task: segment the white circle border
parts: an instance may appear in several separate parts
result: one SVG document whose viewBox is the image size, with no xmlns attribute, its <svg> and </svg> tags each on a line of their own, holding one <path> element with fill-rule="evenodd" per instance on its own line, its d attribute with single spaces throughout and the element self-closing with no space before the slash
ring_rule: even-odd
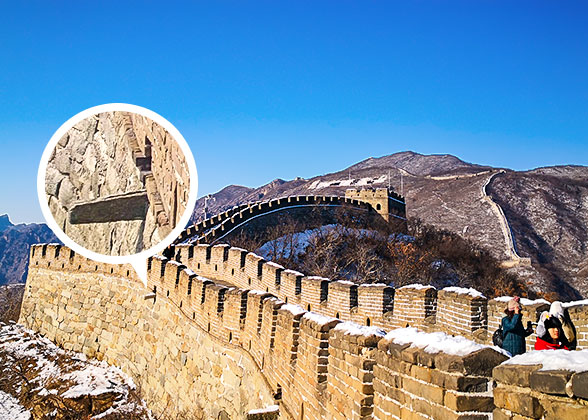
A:
<svg viewBox="0 0 588 420">
<path fill-rule="evenodd" d="M 174 241 L 186 227 L 193 212 L 197 200 L 198 182 L 197 168 L 191 149 L 182 135 L 168 120 L 156 113 L 144 107 L 123 103 L 109 103 L 89 108 L 75 115 L 62 124 L 53 135 L 45 148 L 40 162 L 37 179 L 37 191 L 41 210 L 47 224 L 64 245 L 83 256 L 99 262 L 111 264 L 135 264 L 140 260 L 145 260 L 155 254 L 160 253 Z M 190 189 L 188 203 L 180 220 L 170 233 L 164 239 L 154 246 L 138 253 L 121 256 L 116 256 L 101 254 L 87 249 L 72 240 L 58 225 L 50 210 L 47 199 L 45 186 L 46 170 L 50 157 L 58 142 L 74 125 L 83 120 L 96 114 L 114 111 L 119 111 L 135 113 L 149 118 L 168 131 L 181 148 L 188 166 L 190 178 Z"/>
</svg>

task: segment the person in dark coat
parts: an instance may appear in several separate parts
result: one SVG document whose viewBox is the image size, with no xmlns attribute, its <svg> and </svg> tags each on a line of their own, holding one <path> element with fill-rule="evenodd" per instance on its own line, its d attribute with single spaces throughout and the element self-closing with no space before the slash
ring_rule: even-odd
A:
<svg viewBox="0 0 588 420">
<path fill-rule="evenodd" d="M 533 331 L 529 321 L 529 324 L 526 329 L 523 327 L 520 301 L 520 297 L 515 297 L 509 301 L 505 312 L 506 316 L 502 318 L 501 322 L 503 333 L 503 343 L 502 348 L 507 351 L 513 356 L 525 353 L 526 349 L 526 345 L 525 340 L 527 336 L 531 335 Z"/>
<path fill-rule="evenodd" d="M 564 334 L 560 320 L 554 315 L 549 315 L 544 322 L 544 333 L 540 336 L 538 336 L 535 345 L 535 350 L 552 350 L 560 349 L 569 350 L 568 346 L 569 344 Z"/>
</svg>

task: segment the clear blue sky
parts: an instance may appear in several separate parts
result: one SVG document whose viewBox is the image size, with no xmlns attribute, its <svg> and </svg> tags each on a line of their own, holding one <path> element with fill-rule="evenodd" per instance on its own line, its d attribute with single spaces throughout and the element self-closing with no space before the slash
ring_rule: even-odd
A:
<svg viewBox="0 0 588 420">
<path fill-rule="evenodd" d="M 470 162 L 521 169 L 558 164 L 588 164 L 588 9 L 585 2 L 414 1 L 410 2 L 335 1 L 331 2 L 213 2 L 196 4 L 168 2 L 28 2 L 3 2 L 0 30 L 0 214 L 7 211 L 16 222 L 43 221 L 36 197 L 36 169 L 47 140 L 64 121 L 85 108 L 109 102 L 126 102 L 147 107 L 169 119 L 184 135 L 194 151 L 200 177 L 200 196 L 231 184 L 258 186 L 276 178 L 308 177 L 334 171 L 368 157 L 409 150 L 425 153 L 450 153 Z"/>
</svg>

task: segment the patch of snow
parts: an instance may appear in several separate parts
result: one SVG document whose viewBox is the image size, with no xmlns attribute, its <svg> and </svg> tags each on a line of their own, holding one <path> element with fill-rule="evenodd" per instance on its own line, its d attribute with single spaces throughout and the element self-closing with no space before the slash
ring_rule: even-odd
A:
<svg viewBox="0 0 588 420">
<path fill-rule="evenodd" d="M 498 347 L 480 344 L 460 336 L 452 336 L 442 332 L 426 333 L 419 330 L 413 327 L 407 327 L 390 331 L 386 336 L 386 338 L 399 345 L 409 344 L 413 347 L 421 349 L 428 353 L 437 353 L 442 352 L 446 354 L 460 356 L 465 356 L 476 351 L 486 348 L 491 348 L 503 354 L 508 355 L 506 351 Z"/>
<path fill-rule="evenodd" d="M 301 318 L 304 318 L 314 322 L 322 326 L 327 324 L 337 319 L 327 316 L 322 315 L 312 312 L 306 312 L 304 316 Z"/>
<path fill-rule="evenodd" d="M 76 384 L 71 386 L 61 397 L 74 399 L 86 395 L 90 395 L 94 396 L 116 391 L 126 395 L 126 387 L 118 385 L 120 379 L 124 374 L 116 367 L 107 365 L 104 361 L 97 365 L 89 365 L 82 369 L 63 375 L 61 379 L 70 380 Z"/>
<path fill-rule="evenodd" d="M 310 186 L 306 187 L 310 190 L 321 189 L 326 188 L 332 186 L 365 186 L 375 184 L 380 184 L 388 181 L 387 175 L 382 175 L 377 178 L 367 177 L 356 179 L 350 179 L 328 180 L 324 181 L 318 180 L 313 181 Z"/>
<path fill-rule="evenodd" d="M 248 251 L 242 248 L 236 247 L 231 247 L 232 250 L 240 251 L 244 252 L 248 252 Z"/>
<path fill-rule="evenodd" d="M 584 299 L 586 300 L 582 300 L 569 302 L 562 303 L 562 305 L 564 308 L 568 308 L 574 306 L 588 305 L 588 299 Z"/>
<path fill-rule="evenodd" d="M 518 355 L 504 362 L 504 364 L 527 365 L 542 365 L 541 371 L 556 370 L 566 370 L 574 372 L 583 372 L 588 371 L 588 349 L 578 351 L 558 350 L 537 350 Z"/>
<path fill-rule="evenodd" d="M 351 322 L 341 322 L 334 327 L 334 329 L 344 331 L 344 335 L 363 336 L 367 337 L 372 336 L 379 336 L 383 337 L 386 335 L 385 331 L 377 327 L 369 326 L 371 327 L 361 325 Z"/>
<path fill-rule="evenodd" d="M 264 295 L 268 295 L 269 293 L 265 291 L 254 289 L 248 291 L 248 294 L 261 296 Z"/>
<path fill-rule="evenodd" d="M 85 395 L 97 395 L 114 391 L 120 395 L 128 395 L 128 390 L 136 388 L 132 380 L 119 369 L 104 362 L 99 362 L 95 360 L 87 360 L 85 355 L 61 349 L 45 337 L 40 336 L 20 325 L 5 325 L 0 330 L 0 350 L 16 359 L 25 358 L 35 361 L 32 369 L 35 373 L 34 378 L 29 381 L 38 391 L 38 396 L 57 394 L 57 389 L 51 386 L 58 378 L 60 382 L 72 383 L 62 395 L 65 398 L 75 398 Z M 69 360 L 68 364 L 62 366 L 60 361 L 65 356 Z"/>
<path fill-rule="evenodd" d="M 179 266 L 183 265 L 183 264 L 174 260 L 168 260 L 167 264 L 170 265 L 174 265 L 179 267 Z"/>
<path fill-rule="evenodd" d="M 257 254 L 253 252 L 249 252 L 247 256 L 250 257 L 256 258 L 259 259 L 264 260 L 264 258 L 262 256 L 258 255 Z"/>
<path fill-rule="evenodd" d="M 279 410 L 279 406 L 277 405 L 272 405 L 265 408 L 251 410 L 247 413 L 250 414 L 258 414 L 271 413 L 278 412 Z"/>
<path fill-rule="evenodd" d="M 409 284 L 411 285 L 406 285 L 399 288 L 399 290 L 404 289 L 415 289 L 419 290 L 430 289 L 435 289 L 434 287 L 430 285 L 414 284 Z"/>
<path fill-rule="evenodd" d="M 520 298 L 520 301 L 521 305 L 526 306 L 537 304 L 550 304 L 550 302 L 544 299 L 540 299 L 532 300 L 525 298 Z M 506 302 L 510 301 L 513 297 L 509 296 L 500 296 L 502 297 L 497 297 L 493 299 L 493 300 L 501 302 Z"/>
<path fill-rule="evenodd" d="M 266 264 L 275 268 L 281 269 L 285 269 L 284 268 L 283 266 L 272 261 L 267 261 Z"/>
<path fill-rule="evenodd" d="M 306 279 L 313 280 L 326 280 L 330 281 L 330 279 L 324 277 L 318 276 L 307 276 Z"/>
<path fill-rule="evenodd" d="M 0 391 L 0 420 L 27 420 L 31 419 L 31 413 L 24 407 L 20 403 L 17 399 L 8 394 L 4 392 Z"/>
<path fill-rule="evenodd" d="M 478 297 L 485 298 L 485 296 L 480 292 L 472 288 L 452 287 L 447 287 L 443 289 L 442 290 L 455 293 L 460 294 L 468 295 L 475 298 Z"/>
<path fill-rule="evenodd" d="M 189 268 L 185 268 L 184 271 L 188 276 L 194 276 L 197 274 Z"/>
<path fill-rule="evenodd" d="M 287 269 L 282 272 L 284 273 L 291 274 L 297 276 L 304 276 L 304 274 L 295 270 L 289 269 Z"/>
<path fill-rule="evenodd" d="M 389 286 L 383 283 L 372 283 L 370 284 L 363 284 L 359 285 L 359 288 L 363 288 L 378 287 L 387 287 Z"/>
<path fill-rule="evenodd" d="M 302 314 L 306 312 L 301 306 L 293 304 L 285 304 L 280 307 L 280 309 L 286 310 L 290 312 L 294 315 L 298 315 Z"/>
<path fill-rule="evenodd" d="M 338 280 L 335 282 L 333 283 L 337 283 L 343 285 L 356 285 L 356 283 L 346 280 Z"/>
</svg>

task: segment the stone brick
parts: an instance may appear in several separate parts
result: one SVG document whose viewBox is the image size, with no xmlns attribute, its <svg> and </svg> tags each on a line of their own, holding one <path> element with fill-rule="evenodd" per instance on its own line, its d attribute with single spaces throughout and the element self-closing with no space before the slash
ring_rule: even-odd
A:
<svg viewBox="0 0 588 420">
<path fill-rule="evenodd" d="M 528 392 L 520 392 L 510 389 L 500 387 L 495 389 L 494 390 L 494 403 L 498 408 L 505 409 L 524 416 L 535 418 L 540 418 L 543 414 L 544 410 L 537 398 L 533 396 Z"/>
<path fill-rule="evenodd" d="M 540 369 L 543 365 L 524 365 L 502 364 L 494 368 L 492 372 L 492 377 L 498 382 L 509 385 L 514 385 L 522 387 L 530 387 L 530 378 L 532 373 Z"/>
<path fill-rule="evenodd" d="M 542 403 L 545 409 L 545 413 L 544 415 L 546 420 L 560 420 L 567 419 L 571 420 L 580 419 L 588 419 L 588 405 L 581 405 L 572 400 L 567 399 L 565 400 L 558 400 L 542 399 Z"/>
<path fill-rule="evenodd" d="M 530 378 L 530 387 L 534 390 L 549 394 L 553 394 L 566 395 L 566 386 L 572 374 L 572 372 L 564 370 L 552 371 L 543 371 L 539 370 L 531 373 Z"/>
<path fill-rule="evenodd" d="M 458 394 L 450 392 L 446 392 L 444 402 L 445 406 L 455 411 L 470 411 L 489 412 L 493 410 L 494 407 L 493 396 L 485 396 L 462 394 Z"/>
<path fill-rule="evenodd" d="M 572 376 L 571 381 L 571 388 L 574 396 L 576 396 L 588 400 L 588 372 L 583 372 L 581 373 L 576 373 Z"/>
<path fill-rule="evenodd" d="M 493 420 L 511 420 L 512 418 L 506 411 L 502 410 L 499 408 L 495 408 L 493 411 Z"/>
</svg>

